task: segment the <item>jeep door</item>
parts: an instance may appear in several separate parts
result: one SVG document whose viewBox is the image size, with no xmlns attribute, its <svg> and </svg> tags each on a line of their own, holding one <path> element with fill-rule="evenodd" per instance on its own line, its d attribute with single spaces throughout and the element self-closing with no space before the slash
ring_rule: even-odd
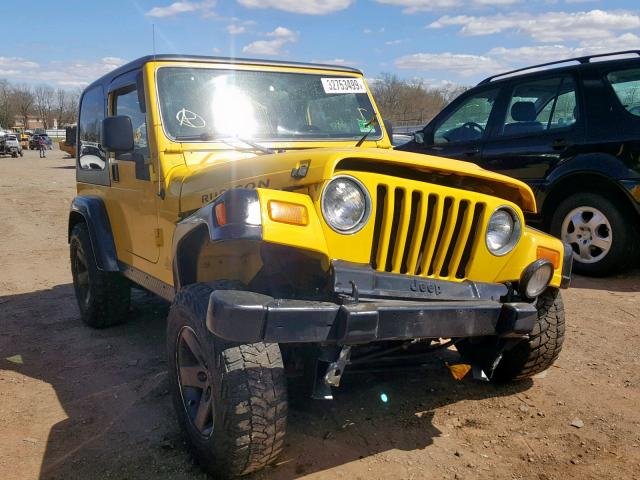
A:
<svg viewBox="0 0 640 480">
<path fill-rule="evenodd" d="M 459 97 L 434 118 L 423 130 L 423 143 L 411 142 L 398 148 L 398 150 L 404 150 L 479 163 L 482 155 L 483 144 L 494 116 L 495 106 L 499 91 L 497 87 L 491 86 L 488 88 L 476 89 Z"/>
<path fill-rule="evenodd" d="M 109 88 L 109 115 L 126 115 L 131 118 L 135 148 L 130 152 L 109 155 L 111 182 L 111 188 L 109 193 L 108 210 L 111 219 L 119 257 L 123 258 L 123 249 L 135 257 L 127 259 L 133 267 L 137 265 L 137 257 L 156 264 L 159 257 L 158 234 L 157 197 L 156 184 L 150 179 L 149 168 L 150 149 L 147 133 L 147 115 L 144 108 L 142 85 L 140 74 L 133 72 L 114 80 Z"/>
<path fill-rule="evenodd" d="M 481 165 L 485 168 L 526 181 L 536 192 L 545 181 L 546 176 L 561 160 L 569 158 L 576 153 L 575 146 L 582 142 L 584 134 L 577 79 L 572 72 L 561 74 L 556 73 L 548 75 L 516 79 L 505 85 L 505 99 L 501 101 L 500 111 L 489 137 L 485 143 Z"/>
</svg>

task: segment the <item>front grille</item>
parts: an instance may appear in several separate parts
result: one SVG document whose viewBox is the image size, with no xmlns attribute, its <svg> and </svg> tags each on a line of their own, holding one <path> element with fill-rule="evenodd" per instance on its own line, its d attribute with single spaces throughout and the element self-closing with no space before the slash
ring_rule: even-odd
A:
<svg viewBox="0 0 640 480">
<path fill-rule="evenodd" d="M 443 279 L 464 279 L 474 245 L 478 236 L 480 220 L 486 204 L 467 199 L 428 191 L 428 183 L 425 188 L 416 189 L 380 184 L 377 188 L 375 223 L 371 259 L 371 264 L 375 270 Z"/>
</svg>

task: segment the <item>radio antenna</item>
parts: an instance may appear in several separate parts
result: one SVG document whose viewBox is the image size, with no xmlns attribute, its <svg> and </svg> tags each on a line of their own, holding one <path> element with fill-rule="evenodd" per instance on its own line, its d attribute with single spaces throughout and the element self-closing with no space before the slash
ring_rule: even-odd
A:
<svg viewBox="0 0 640 480">
<path fill-rule="evenodd" d="M 153 52 L 154 58 L 156 54 L 155 39 L 155 24 L 152 24 L 152 38 Z"/>
</svg>

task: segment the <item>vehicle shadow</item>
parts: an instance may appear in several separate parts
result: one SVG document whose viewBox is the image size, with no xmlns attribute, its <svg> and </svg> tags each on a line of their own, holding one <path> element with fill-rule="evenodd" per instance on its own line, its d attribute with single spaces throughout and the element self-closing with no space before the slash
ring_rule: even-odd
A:
<svg viewBox="0 0 640 480">
<path fill-rule="evenodd" d="M 576 274 L 572 274 L 571 288 L 610 291 L 617 292 L 636 292 L 640 291 L 640 269 L 635 268 L 618 274 L 607 277 L 589 277 Z"/>
<path fill-rule="evenodd" d="M 37 292 L 0 297 L 0 371 L 16 372 L 39 381 L 25 383 L 50 385 L 59 404 L 48 394 L 15 386 L 9 382 L 6 396 L 18 410 L 6 425 L 8 437 L 21 445 L 26 437 L 40 443 L 42 461 L 38 474 L 40 479 L 99 478 L 204 478 L 203 472 L 193 462 L 184 445 L 175 417 L 168 392 L 165 353 L 165 320 L 169 305 L 147 293 L 135 291 L 129 320 L 126 324 L 103 330 L 91 330 L 80 323 L 72 286 L 68 284 Z M 425 449 L 443 432 L 432 422 L 438 409 L 459 402 L 513 394 L 528 389 L 532 382 L 502 387 L 478 383 L 470 379 L 459 382 L 453 380 L 443 363 L 459 360 L 456 351 L 440 351 L 427 363 L 416 369 L 346 375 L 332 402 L 311 401 L 291 391 L 291 404 L 286 447 L 277 464 L 253 475 L 253 479 L 272 478 L 293 479 L 394 449 L 409 451 Z"/>
</svg>

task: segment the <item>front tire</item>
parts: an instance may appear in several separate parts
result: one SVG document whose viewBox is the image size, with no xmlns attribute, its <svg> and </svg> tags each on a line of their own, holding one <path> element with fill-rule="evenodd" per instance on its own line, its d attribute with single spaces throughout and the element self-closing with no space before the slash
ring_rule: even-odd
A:
<svg viewBox="0 0 640 480">
<path fill-rule="evenodd" d="M 596 276 L 602 276 L 611 274 L 623 269 L 628 264 L 633 252 L 634 229 L 633 224 L 636 219 L 620 209 L 618 205 L 601 195 L 589 193 L 581 193 L 570 196 L 558 205 L 551 219 L 551 233 L 570 244 L 573 250 L 574 264 L 574 270 L 578 273 Z"/>
<path fill-rule="evenodd" d="M 510 349 L 505 351 L 492 376 L 492 382 L 501 383 L 522 380 L 533 376 L 550 368 L 561 352 L 565 334 L 565 321 L 563 301 L 559 289 L 549 288 L 537 298 L 536 303 L 538 318 L 528 339 L 521 341 Z M 477 342 L 465 338 L 456 344 L 458 350 L 462 356 L 473 363 L 479 364 L 486 368 L 491 365 L 494 359 L 496 348 L 496 339 L 489 339 Z"/>
<path fill-rule="evenodd" d="M 278 344 L 271 344 L 260 342 L 248 344 L 232 344 L 216 337 L 206 329 L 206 315 L 209 297 L 215 286 L 204 284 L 194 284 L 182 288 L 173 302 L 168 318 L 167 349 L 172 395 L 179 422 L 191 450 L 200 465 L 217 478 L 227 478 L 247 474 L 260 469 L 276 460 L 283 447 L 288 404 L 283 362 Z"/>
<path fill-rule="evenodd" d="M 87 225 L 83 223 L 78 223 L 73 227 L 70 239 L 70 255 L 73 283 L 82 321 L 90 327 L 100 329 L 123 323 L 126 319 L 130 305 L 130 285 L 129 281 L 116 272 L 104 272 L 97 268 Z"/>
</svg>

